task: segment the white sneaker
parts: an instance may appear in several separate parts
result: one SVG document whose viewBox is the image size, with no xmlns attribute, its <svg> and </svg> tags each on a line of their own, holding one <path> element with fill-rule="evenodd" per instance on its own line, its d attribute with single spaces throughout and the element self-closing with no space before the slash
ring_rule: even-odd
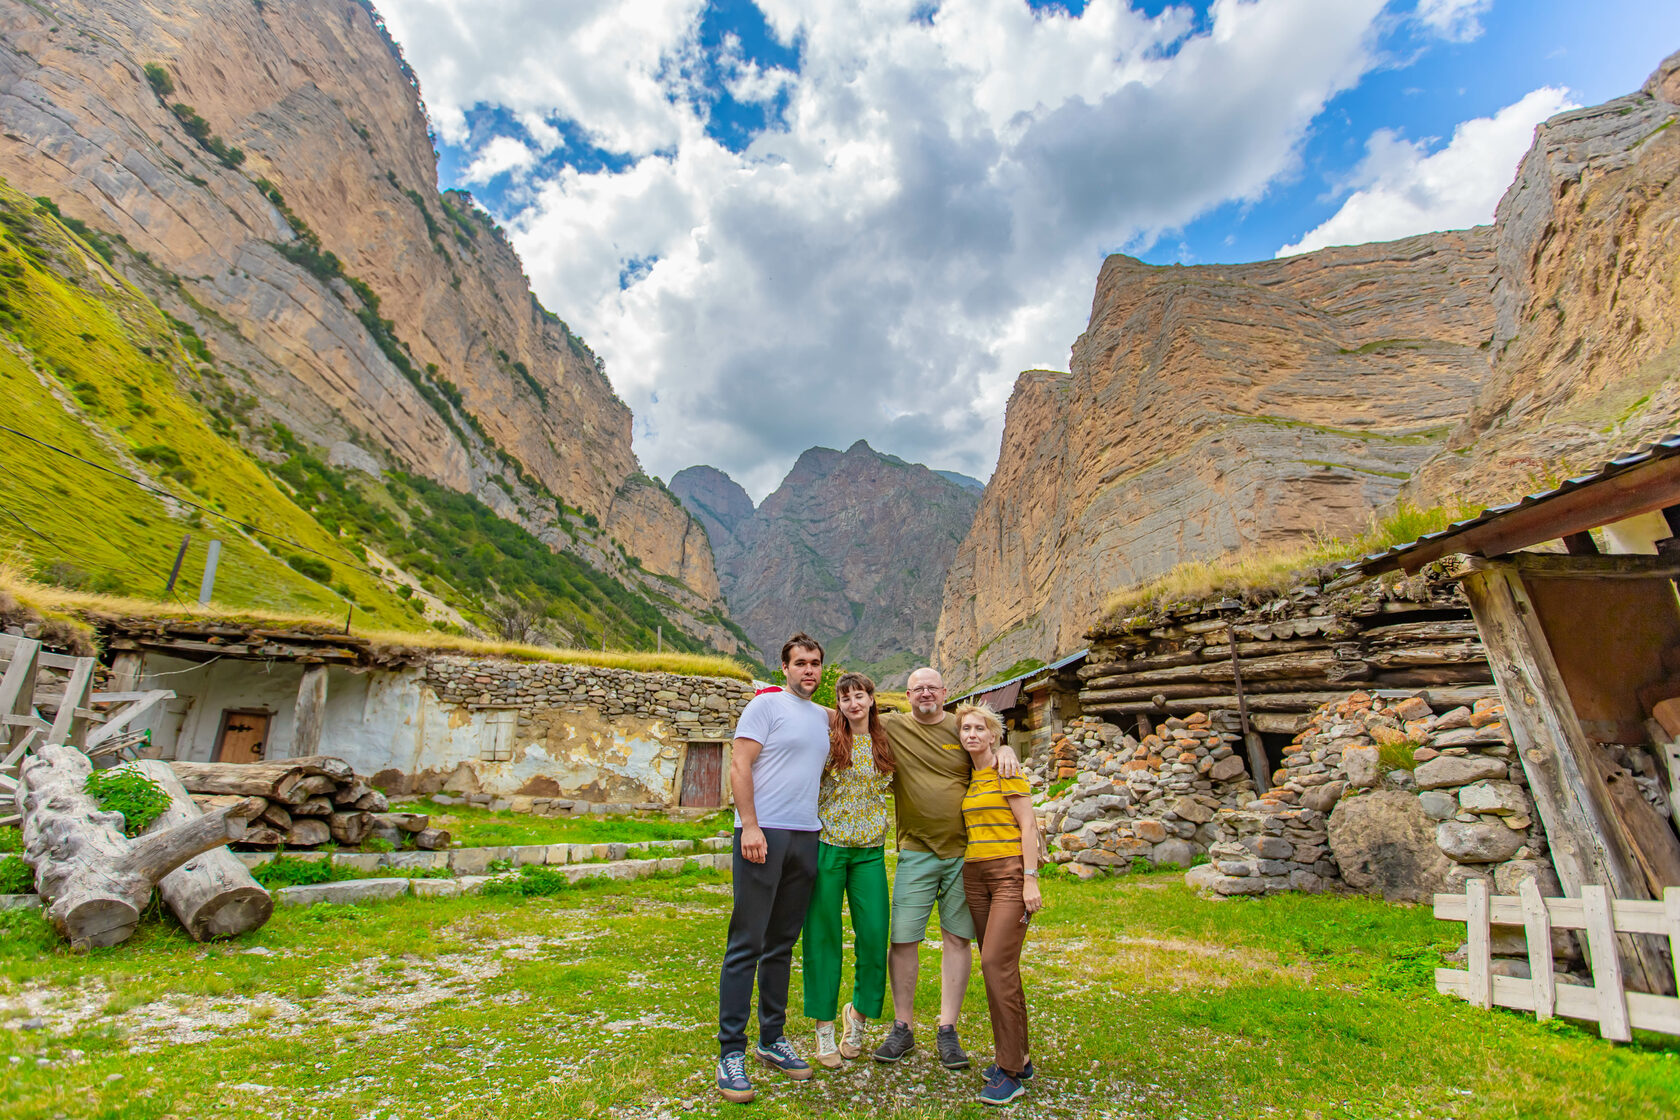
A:
<svg viewBox="0 0 1680 1120">
<path fill-rule="evenodd" d="M 841 1055 L 835 1040 L 835 1028 L 832 1022 L 818 1024 L 815 1030 L 816 1046 L 815 1061 L 828 1068 L 835 1068 L 841 1065 Z"/>
<path fill-rule="evenodd" d="M 848 1059 L 856 1059 L 861 1056 L 865 1045 L 865 1030 L 868 1020 L 857 1013 L 849 1002 L 842 1010 L 841 1021 L 844 1025 L 844 1031 L 839 1046 L 841 1057 Z"/>
</svg>

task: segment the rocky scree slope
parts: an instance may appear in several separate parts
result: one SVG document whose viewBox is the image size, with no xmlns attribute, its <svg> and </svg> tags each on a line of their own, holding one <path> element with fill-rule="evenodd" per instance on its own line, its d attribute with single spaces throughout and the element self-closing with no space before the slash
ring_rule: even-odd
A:
<svg viewBox="0 0 1680 1120">
<path fill-rule="evenodd" d="M 728 652 L 739 644 L 726 623 L 706 535 L 667 490 L 641 472 L 631 448 L 630 416 L 587 346 L 534 298 L 515 252 L 495 224 L 462 193 L 438 193 L 435 160 L 417 84 L 372 8 L 361 0 L 204 0 L 142 4 L 133 0 L 55 0 L 0 9 L 0 176 L 94 232 L 114 269 L 196 334 L 226 385 L 214 408 L 248 446 L 275 460 L 291 454 L 266 436 L 276 422 L 335 465 L 376 475 L 391 467 L 474 498 L 544 543 L 633 588 L 697 641 Z"/>
<path fill-rule="evenodd" d="M 1640 92 L 1598 107 L 1562 114 L 1543 124 L 1491 226 L 1322 251 L 1278 261 L 1231 266 L 1157 267 L 1114 256 L 1101 269 L 1089 327 L 1074 347 L 1070 373 L 1023 373 L 1011 398 L 998 468 L 946 585 L 936 656 L 959 679 L 975 679 L 1017 660 L 1077 650 L 1110 591 L 1162 574 L 1180 562 L 1357 530 L 1399 496 L 1424 507 L 1455 498 L 1503 502 L 1671 429 L 1680 411 L 1680 195 L 1673 187 L 1680 160 L 1680 55 L 1665 61 Z"/>
<path fill-rule="evenodd" d="M 724 473 L 708 466 L 690 467 L 672 477 L 671 488 L 707 529 L 732 617 L 744 628 L 767 666 L 775 667 L 782 642 L 794 631 L 804 629 L 824 642 L 830 662 L 869 673 L 886 687 L 901 686 L 909 671 L 929 658 L 946 568 L 972 520 L 979 496 L 976 480 L 951 477 L 879 452 L 860 440 L 844 452 L 818 447 L 805 451 L 777 489 L 755 510 L 748 495 Z"/>
</svg>

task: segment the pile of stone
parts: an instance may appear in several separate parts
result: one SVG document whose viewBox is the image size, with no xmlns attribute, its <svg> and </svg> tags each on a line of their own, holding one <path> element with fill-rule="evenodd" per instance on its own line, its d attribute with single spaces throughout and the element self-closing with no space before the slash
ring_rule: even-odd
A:
<svg viewBox="0 0 1680 1120">
<path fill-rule="evenodd" d="M 1427 901 L 1436 892 L 1461 892 L 1469 878 L 1484 878 L 1500 890 L 1536 876 L 1546 888 L 1555 884 L 1542 827 L 1538 821 L 1497 698 L 1436 712 L 1428 692 L 1357 692 L 1317 710 L 1284 755 L 1272 791 L 1249 811 L 1265 815 L 1258 828 L 1242 814 L 1220 822 L 1220 843 L 1211 850 L 1215 871 L 1198 874 L 1195 885 L 1222 895 L 1329 889 L 1338 885 L 1403 901 Z M 1327 843 L 1330 859 L 1314 858 L 1308 868 L 1288 868 L 1261 853 L 1261 839 L 1267 835 L 1288 835 L 1294 855 L 1319 857 Z M 1308 838 L 1304 853 L 1294 836 Z M 1282 845 L 1267 844 L 1267 851 L 1282 852 Z"/>
<path fill-rule="evenodd" d="M 1211 823 L 1221 810 L 1252 802 L 1256 791 L 1238 752 L 1242 737 L 1233 728 L 1218 725 L 1205 713 L 1193 713 L 1184 718 L 1168 718 L 1157 731 L 1138 740 L 1094 716 L 1070 720 L 1035 775 L 1041 782 L 1053 774 L 1063 780 L 1072 776 L 1074 785 L 1039 806 L 1050 842 L 1051 858 L 1081 878 L 1129 871 L 1138 860 L 1151 867 L 1169 864 L 1187 867 L 1217 839 Z"/>
<path fill-rule="evenodd" d="M 1329 856 L 1326 818 L 1322 812 L 1295 804 L 1281 796 L 1258 799 L 1241 809 L 1222 812 L 1216 822 L 1218 838 L 1209 848 L 1210 864 L 1194 869 L 1186 879 L 1194 886 L 1221 896 L 1256 895 L 1286 891 L 1321 892 L 1340 884 L 1339 868 Z"/>
</svg>

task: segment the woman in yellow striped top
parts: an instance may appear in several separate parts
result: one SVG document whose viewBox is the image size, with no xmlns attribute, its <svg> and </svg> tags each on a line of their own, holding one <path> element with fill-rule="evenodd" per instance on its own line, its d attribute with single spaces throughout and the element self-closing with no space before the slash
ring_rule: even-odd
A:
<svg viewBox="0 0 1680 1120">
<path fill-rule="evenodd" d="M 995 749 L 1003 735 L 1000 717 L 985 705 L 963 704 L 957 708 L 959 738 L 974 768 L 962 805 L 968 839 L 964 867 L 964 887 L 978 942 L 996 1055 L 979 1098 L 984 1103 L 1003 1106 L 1025 1093 L 1024 1082 L 1033 1076 L 1028 1047 L 1027 1008 L 1018 964 L 1031 915 L 1043 908 L 1037 876 L 1037 824 L 1025 778 L 1000 779 L 995 766 Z"/>
</svg>

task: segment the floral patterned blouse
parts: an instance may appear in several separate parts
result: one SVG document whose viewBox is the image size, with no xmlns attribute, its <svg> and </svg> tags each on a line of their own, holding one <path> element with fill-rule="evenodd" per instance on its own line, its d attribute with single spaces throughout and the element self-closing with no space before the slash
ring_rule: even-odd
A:
<svg viewBox="0 0 1680 1120">
<path fill-rule="evenodd" d="M 823 843 L 840 847 L 874 847 L 884 845 L 888 824 L 887 800 L 892 786 L 892 775 L 879 772 L 874 765 L 871 738 L 864 733 L 853 736 L 852 764 L 844 770 L 826 770 L 821 783 L 818 811 L 822 827 L 819 840 Z"/>
</svg>

